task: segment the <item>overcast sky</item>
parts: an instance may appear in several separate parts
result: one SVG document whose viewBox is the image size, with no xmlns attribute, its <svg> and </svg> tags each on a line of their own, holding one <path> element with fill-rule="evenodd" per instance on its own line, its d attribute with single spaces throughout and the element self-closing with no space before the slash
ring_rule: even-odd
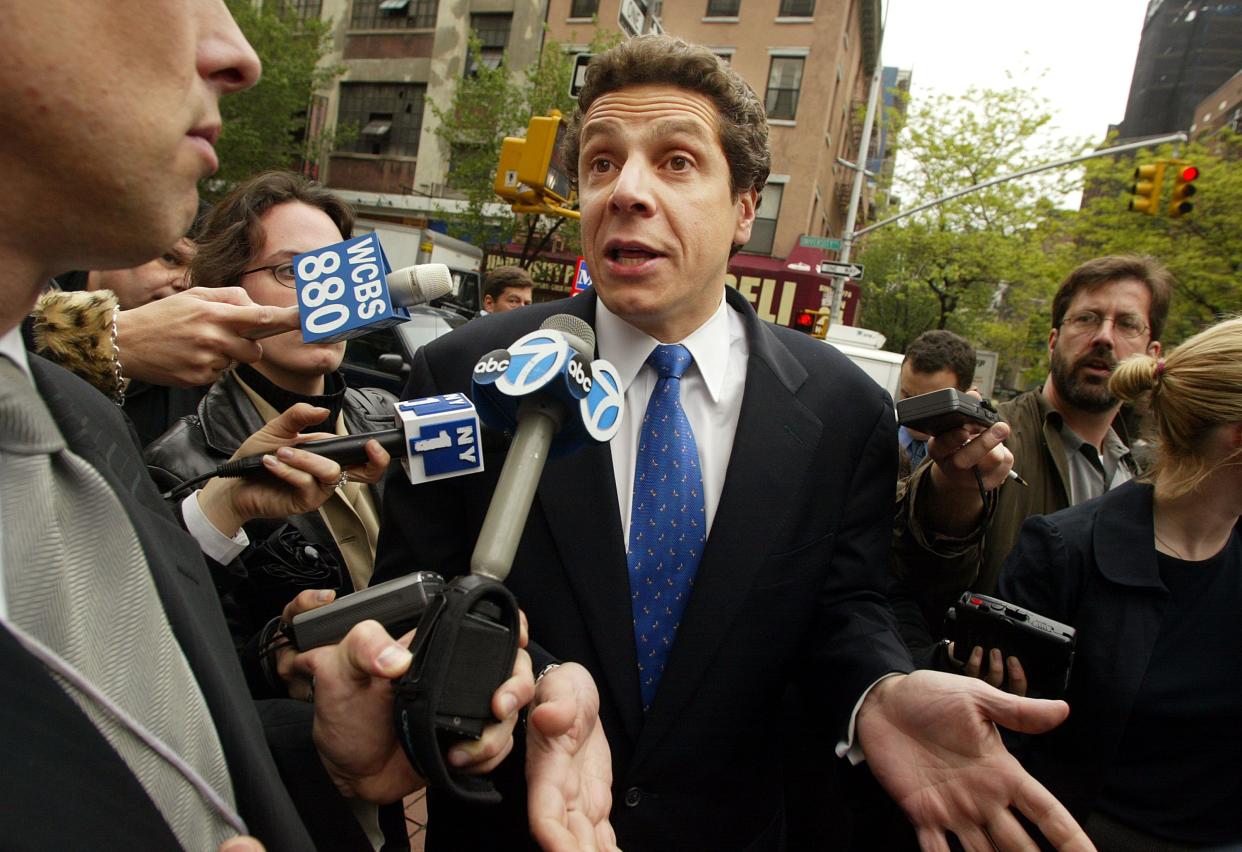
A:
<svg viewBox="0 0 1242 852">
<path fill-rule="evenodd" d="M 1102 139 L 1109 123 L 1119 123 L 1123 117 L 1147 0 L 884 0 L 889 10 L 882 52 L 883 64 L 912 70 L 912 100 L 927 94 L 931 90 L 955 95 L 972 84 L 1004 86 L 1004 71 L 1032 70 L 1025 79 L 1050 101 L 1064 135 Z M 1044 69 L 1049 73 L 1037 84 L 1033 76 Z"/>
<path fill-rule="evenodd" d="M 887 8 L 887 25 L 882 48 L 882 64 L 912 70 L 911 101 L 926 97 L 931 93 L 960 94 L 972 85 L 1006 88 L 1005 71 L 1013 72 L 1019 81 L 1049 100 L 1057 128 L 1054 135 L 1103 140 L 1109 124 L 1119 123 L 1123 117 L 1148 0 L 883 0 Z M 1077 205 L 1077 192 L 1067 203 Z"/>
</svg>

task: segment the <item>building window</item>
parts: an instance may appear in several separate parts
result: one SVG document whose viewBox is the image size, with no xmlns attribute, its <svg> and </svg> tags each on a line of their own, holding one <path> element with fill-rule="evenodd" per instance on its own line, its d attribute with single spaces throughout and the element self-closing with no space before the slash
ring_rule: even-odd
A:
<svg viewBox="0 0 1242 852">
<path fill-rule="evenodd" d="M 478 36 L 480 43 L 479 63 L 489 68 L 496 69 L 501 65 L 511 29 L 512 14 L 474 14 L 470 18 L 471 28 Z M 467 59 L 465 77 L 473 76 L 476 70 L 476 58 L 472 53 Z"/>
<path fill-rule="evenodd" d="M 772 58 L 765 103 L 768 119 L 793 119 L 796 114 L 804 62 L 804 57 L 783 57 L 777 56 Z"/>
<path fill-rule="evenodd" d="M 781 0 L 779 14 L 780 17 L 813 17 L 815 6 L 815 0 Z"/>
<path fill-rule="evenodd" d="M 763 190 L 752 227 L 751 238 L 742 250 L 750 253 L 770 255 L 773 248 L 777 222 L 783 195 L 784 184 L 779 183 L 768 183 Z"/>
<path fill-rule="evenodd" d="M 741 0 L 708 0 L 705 16 L 709 17 L 737 17 L 739 14 Z"/>
<path fill-rule="evenodd" d="M 572 0 L 569 18 L 591 18 L 597 14 L 599 4 L 598 0 Z"/>
<path fill-rule="evenodd" d="M 435 26 L 438 9 L 438 0 L 353 0 L 350 27 L 354 29 L 396 29 L 431 28 Z"/>
<path fill-rule="evenodd" d="M 342 145 L 341 151 L 390 156 L 417 156 L 424 108 L 425 85 L 400 83 L 342 83 L 340 87 L 340 103 L 338 111 L 338 126 L 352 124 L 359 130 L 355 139 Z"/>
</svg>

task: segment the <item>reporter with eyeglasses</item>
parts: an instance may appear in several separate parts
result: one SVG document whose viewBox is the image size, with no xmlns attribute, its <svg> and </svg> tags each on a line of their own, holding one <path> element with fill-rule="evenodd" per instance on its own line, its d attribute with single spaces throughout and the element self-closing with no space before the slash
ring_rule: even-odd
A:
<svg viewBox="0 0 1242 852">
<path fill-rule="evenodd" d="M 373 569 L 381 495 L 378 483 L 389 456 L 376 442 L 369 442 L 369 463 L 348 468 L 338 480 L 320 483 L 319 503 L 280 517 L 239 518 L 228 509 L 227 490 L 239 487 L 240 480 L 211 479 L 183 514 L 201 514 L 214 528 L 217 550 L 206 555 L 255 694 L 306 693 L 306 685 L 286 678 L 258 650 L 289 605 L 305 609 L 367 586 Z M 262 356 L 252 364 L 234 364 L 220 375 L 192 415 L 183 418 L 147 448 L 145 456 L 153 478 L 162 489 L 171 489 L 228 461 L 247 437 L 297 404 L 305 413 L 299 433 L 321 437 L 374 431 L 391 425 L 394 397 L 381 389 L 347 387 L 340 370 L 346 344 L 305 344 L 297 329 L 262 340 Z M 197 286 L 241 287 L 256 304 L 285 308 L 297 304 L 292 257 L 351 237 L 354 211 L 334 194 L 290 172 L 265 172 L 238 186 L 207 214 L 189 274 Z"/>
<path fill-rule="evenodd" d="M 1158 355 L 1172 290 L 1172 274 L 1151 256 L 1121 255 L 1097 258 L 1081 264 L 1064 279 L 1054 296 L 1048 342 L 1050 369 L 1043 385 L 997 406 L 1003 422 L 976 434 L 962 428 L 931 439 L 927 452 L 933 461 L 911 476 L 901 504 L 895 534 L 894 570 L 900 581 L 916 591 L 933 640 L 947 608 L 966 590 L 993 595 L 1001 567 L 1017 540 L 1022 523 L 1029 516 L 1054 512 L 1096 497 L 1133 478 L 1138 472 L 1121 412 L 1121 401 L 1110 392 L 1108 381 L 1117 363 L 1134 354 Z M 966 667 L 969 674 L 983 673 L 992 685 L 1023 686 L 1021 669 L 990 649 L 976 649 Z M 1013 468 L 1027 484 L 1006 477 Z"/>
</svg>

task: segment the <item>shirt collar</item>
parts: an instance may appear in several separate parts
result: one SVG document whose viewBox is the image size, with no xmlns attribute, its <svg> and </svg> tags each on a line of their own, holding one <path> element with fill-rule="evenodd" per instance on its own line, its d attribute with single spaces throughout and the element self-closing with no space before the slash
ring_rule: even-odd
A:
<svg viewBox="0 0 1242 852">
<path fill-rule="evenodd" d="M 0 356 L 6 357 L 13 361 L 25 375 L 33 380 L 27 356 L 24 340 L 21 333 L 21 325 L 14 327 L 7 332 L 0 336 Z"/>
<path fill-rule="evenodd" d="M 609 311 L 602 299 L 597 299 L 595 327 L 599 356 L 608 361 L 616 368 L 624 388 L 628 389 L 651 353 L 660 342 Z M 729 310 L 722 291 L 720 304 L 712 316 L 691 334 L 679 342 L 690 351 L 708 392 L 714 402 L 718 402 L 722 392 L 727 368 L 730 346 Z"/>
</svg>

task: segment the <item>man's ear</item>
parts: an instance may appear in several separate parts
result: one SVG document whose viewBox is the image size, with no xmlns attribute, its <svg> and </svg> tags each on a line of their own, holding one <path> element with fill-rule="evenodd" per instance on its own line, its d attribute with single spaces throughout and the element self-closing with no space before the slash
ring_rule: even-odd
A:
<svg viewBox="0 0 1242 852">
<path fill-rule="evenodd" d="M 735 202 L 737 220 L 733 242 L 736 245 L 745 245 L 750 239 L 758 201 L 758 193 L 752 188 L 743 192 L 739 192 Z"/>
<path fill-rule="evenodd" d="M 1161 343 L 1157 340 L 1152 340 L 1148 345 L 1146 351 L 1148 355 L 1154 358 L 1158 358 L 1161 351 Z"/>
<path fill-rule="evenodd" d="M 1050 356 L 1055 346 L 1058 337 L 1058 329 L 1054 328 L 1050 330 L 1048 342 L 1048 351 Z"/>
</svg>

